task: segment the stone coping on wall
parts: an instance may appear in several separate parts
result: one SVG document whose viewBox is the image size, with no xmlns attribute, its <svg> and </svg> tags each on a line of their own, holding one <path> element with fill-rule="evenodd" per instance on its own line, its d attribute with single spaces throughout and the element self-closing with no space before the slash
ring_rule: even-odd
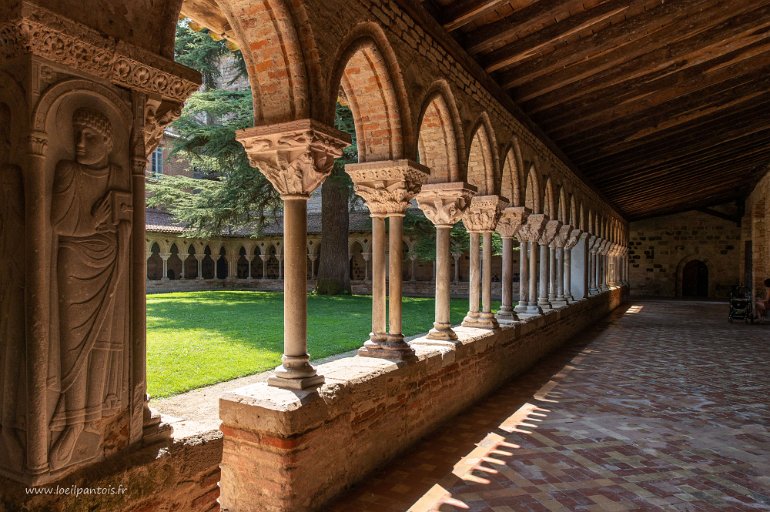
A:
<svg viewBox="0 0 770 512">
<path fill-rule="evenodd" d="M 318 392 L 279 389 L 260 382 L 234 390 L 220 398 L 221 429 L 224 435 L 221 489 L 223 509 L 235 512 L 258 510 L 292 511 L 317 510 L 339 493 L 473 403 L 524 370 L 568 338 L 604 316 L 623 302 L 627 288 L 616 288 L 494 331 L 457 326 L 459 344 L 453 345 L 419 337 L 410 342 L 417 355 L 417 361 L 406 363 L 357 356 L 340 359 L 318 366 L 318 372 L 327 380 Z"/>
</svg>

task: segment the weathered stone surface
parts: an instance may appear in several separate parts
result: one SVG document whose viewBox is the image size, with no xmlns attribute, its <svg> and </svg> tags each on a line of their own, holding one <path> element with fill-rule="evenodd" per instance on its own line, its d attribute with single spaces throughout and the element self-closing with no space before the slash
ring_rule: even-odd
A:
<svg viewBox="0 0 770 512">
<path fill-rule="evenodd" d="M 403 214 L 410 202 L 420 191 L 422 184 L 428 179 L 429 170 L 418 163 L 406 160 L 386 161 L 346 165 L 346 173 L 352 178 L 355 193 L 362 197 L 373 216 L 386 216 L 390 214 Z"/>
<path fill-rule="evenodd" d="M 436 183 L 423 185 L 421 191 L 417 194 L 416 199 L 420 208 L 428 219 L 436 226 L 452 226 L 461 220 L 464 212 L 470 204 L 476 188 L 464 182 L 451 182 L 449 183 Z"/>
<path fill-rule="evenodd" d="M 522 226 L 525 224 L 530 213 L 529 209 L 522 207 L 517 207 L 509 206 L 503 210 L 495 230 L 504 238 L 512 238 L 517 235 Z"/>
<path fill-rule="evenodd" d="M 473 196 L 470 206 L 466 211 L 463 217 L 463 224 L 468 231 L 480 233 L 494 231 L 498 220 L 508 203 L 506 199 L 496 195 L 488 195 L 484 196 Z"/>
</svg>

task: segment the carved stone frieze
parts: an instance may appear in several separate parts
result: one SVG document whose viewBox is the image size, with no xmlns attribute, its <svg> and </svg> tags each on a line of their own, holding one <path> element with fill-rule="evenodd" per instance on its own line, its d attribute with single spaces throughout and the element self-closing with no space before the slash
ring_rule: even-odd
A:
<svg viewBox="0 0 770 512">
<path fill-rule="evenodd" d="M 468 232 L 490 232 L 494 231 L 497 223 L 508 203 L 506 199 L 496 195 L 486 195 L 484 196 L 474 196 L 468 209 L 465 213 L 462 220 L 465 227 Z"/>
<path fill-rule="evenodd" d="M 422 185 L 427 179 L 429 175 L 429 169 L 417 163 L 407 160 L 395 160 L 346 165 L 346 173 L 352 178 L 355 193 L 362 197 L 373 216 L 385 216 L 395 214 L 403 214 L 412 199 L 420 192 Z"/>
<path fill-rule="evenodd" d="M 119 42 L 96 31 L 38 6 L 25 3 L 22 18 L 0 25 L 0 62 L 17 58 L 23 54 L 30 54 L 85 74 L 108 80 L 117 85 L 151 94 L 156 94 L 166 99 L 182 102 L 200 86 L 200 75 L 196 72 L 157 55 L 124 42 Z"/>
<path fill-rule="evenodd" d="M 541 214 L 530 214 L 527 218 L 526 223 L 521 226 L 517 235 L 517 239 L 521 242 L 532 242 L 537 243 L 543 233 L 547 223 L 548 223 L 548 216 Z"/>
<path fill-rule="evenodd" d="M 508 207 L 503 210 L 503 212 L 497 224 L 496 231 L 504 238 L 513 238 L 519 231 L 524 223 L 525 224 L 530 213 L 529 209 L 525 207 Z"/>
<path fill-rule="evenodd" d="M 555 248 L 563 248 L 568 240 L 571 232 L 573 228 L 570 224 L 565 224 L 560 227 L 552 241 L 550 245 Z"/>
<path fill-rule="evenodd" d="M 325 179 L 332 171 L 334 160 L 342 155 L 342 150 L 350 144 L 351 139 L 349 135 L 310 119 L 305 119 L 243 130 L 237 132 L 237 139 L 244 147 L 252 166 L 258 168 L 283 196 L 309 196 Z"/>
<path fill-rule="evenodd" d="M 461 220 L 463 214 L 469 205 L 476 192 L 476 188 L 464 182 L 451 182 L 449 183 L 439 183 L 423 185 L 421 191 L 415 196 L 419 206 L 429 220 L 436 226 L 452 226 Z"/>
<path fill-rule="evenodd" d="M 559 232 L 562 225 L 562 222 L 558 220 L 549 220 L 546 224 L 538 244 L 547 246 L 551 244 Z"/>
</svg>

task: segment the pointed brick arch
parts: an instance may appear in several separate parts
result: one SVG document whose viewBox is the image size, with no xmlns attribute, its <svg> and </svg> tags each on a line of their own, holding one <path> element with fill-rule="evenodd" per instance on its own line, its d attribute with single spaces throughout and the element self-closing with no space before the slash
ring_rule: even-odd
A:
<svg viewBox="0 0 770 512">
<path fill-rule="evenodd" d="M 418 126 L 418 150 L 420 162 L 432 170 L 428 183 L 454 182 L 461 180 L 461 169 L 463 165 L 464 151 L 463 140 L 456 106 L 448 86 L 445 82 L 441 81 L 432 87 L 423 105 Z"/>
<path fill-rule="evenodd" d="M 537 172 L 536 167 L 532 164 L 530 164 L 527 174 L 525 193 L 524 205 L 534 213 L 542 213 L 542 207 L 539 176 Z"/>
<path fill-rule="evenodd" d="M 311 117 L 310 93 L 308 76 L 317 75 L 317 70 L 307 70 L 306 63 L 313 62 L 305 57 L 316 52 L 311 38 L 300 39 L 296 26 L 295 17 L 299 14 L 293 10 L 302 9 L 301 5 L 283 0 L 256 0 L 247 3 L 234 0 L 218 0 L 218 4 L 233 30 L 246 62 L 253 96 L 255 125 L 260 126 Z"/>
<path fill-rule="evenodd" d="M 543 199 L 543 213 L 550 217 L 551 219 L 555 220 L 558 214 L 556 208 L 556 204 L 554 196 L 553 184 L 551 179 L 552 178 L 548 177 L 545 183 Z"/>
<path fill-rule="evenodd" d="M 522 177 L 523 165 L 521 158 L 521 152 L 518 144 L 518 140 L 514 139 L 505 154 L 506 154 L 503 164 L 500 187 L 500 194 L 504 197 L 510 200 L 510 206 L 523 206 L 524 199 L 523 188 L 523 181 Z"/>
<path fill-rule="evenodd" d="M 496 194 L 499 190 L 499 185 L 496 181 L 498 161 L 495 138 L 488 115 L 484 112 L 472 132 L 472 137 L 467 162 L 466 181 L 478 188 L 478 195 L 485 195 Z"/>
<path fill-rule="evenodd" d="M 326 122 L 332 125 L 337 99 L 341 87 L 353 114 L 360 162 L 400 159 L 409 154 L 404 142 L 412 139 L 410 125 L 406 120 L 411 119 L 400 69 L 394 53 L 381 29 L 377 25 L 366 23 L 357 26 L 341 44 L 335 62 L 326 109 Z"/>
</svg>

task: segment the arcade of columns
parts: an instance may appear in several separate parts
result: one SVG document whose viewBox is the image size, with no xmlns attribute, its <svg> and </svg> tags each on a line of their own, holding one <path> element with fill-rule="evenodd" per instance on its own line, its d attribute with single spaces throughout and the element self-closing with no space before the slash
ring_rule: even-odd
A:
<svg viewBox="0 0 770 512">
<path fill-rule="evenodd" d="M 331 20 L 324 2 L 302 2 L 220 0 L 219 4 L 246 58 L 255 95 L 255 126 L 238 133 L 252 164 L 267 177 L 283 197 L 284 355 L 269 385 L 297 390 L 318 387 L 324 379 L 309 362 L 307 335 L 307 198 L 324 180 L 351 137 L 332 128 L 335 102 L 341 86 L 354 113 L 360 161 L 346 168 L 372 215 L 372 330 L 358 355 L 410 362 L 415 350 L 403 340 L 401 315 L 403 215 L 413 197 L 437 229 L 435 325 L 427 337 L 448 344 L 457 337 L 449 321 L 449 227 L 461 219 L 471 236 L 470 306 L 463 325 L 494 330 L 504 323 L 539 315 L 626 282 L 626 223 L 512 113 L 512 107 L 433 33 L 394 3 L 353 0 Z M 163 130 L 200 82 L 198 75 L 172 62 L 173 33 L 181 2 L 134 1 L 108 18 L 89 0 L 13 3 L 0 9 L 0 124 L 11 128 L 0 133 L 0 166 L 4 200 L 0 208 L 0 257 L 5 267 L 18 270 L 0 289 L 0 356 L 3 369 L 0 398 L 0 471 L 6 478 L 37 485 L 52 482 L 74 471 L 157 439 L 157 421 L 147 407 L 145 373 L 145 303 L 146 271 L 144 170 Z M 503 304 L 496 316 L 491 309 L 491 235 L 496 229 L 504 239 Z M 512 304 L 511 256 L 514 239 L 522 245 L 520 300 Z"/>
</svg>

